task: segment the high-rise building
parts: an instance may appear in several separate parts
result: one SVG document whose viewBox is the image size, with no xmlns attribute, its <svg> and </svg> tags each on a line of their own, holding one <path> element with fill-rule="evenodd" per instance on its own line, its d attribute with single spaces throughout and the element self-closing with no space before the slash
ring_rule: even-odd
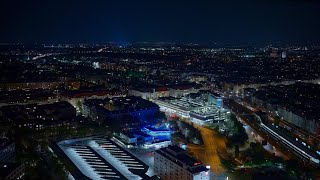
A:
<svg viewBox="0 0 320 180">
<path fill-rule="evenodd" d="M 154 160 L 154 166 L 156 175 L 165 180 L 208 180 L 210 179 L 210 170 L 208 169 L 198 160 L 189 156 L 184 149 L 177 146 L 167 146 L 169 147 L 158 149 L 160 150 L 155 151 Z"/>
</svg>

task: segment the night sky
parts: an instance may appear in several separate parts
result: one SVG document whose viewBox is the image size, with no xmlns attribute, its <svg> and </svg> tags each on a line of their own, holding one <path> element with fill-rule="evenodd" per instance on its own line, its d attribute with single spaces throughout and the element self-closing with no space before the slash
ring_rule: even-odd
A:
<svg viewBox="0 0 320 180">
<path fill-rule="evenodd" d="M 205 1 L 197 0 L 192 1 L 171 0 L 95 0 L 2 0 L 0 7 L 0 42 L 40 42 L 44 43 L 51 42 L 59 43 L 78 42 L 103 42 L 114 41 L 118 42 L 149 41 L 190 42 L 205 43 L 263 43 L 271 41 L 320 41 L 320 4 L 315 1 L 307 0 L 218 0 Z"/>
</svg>

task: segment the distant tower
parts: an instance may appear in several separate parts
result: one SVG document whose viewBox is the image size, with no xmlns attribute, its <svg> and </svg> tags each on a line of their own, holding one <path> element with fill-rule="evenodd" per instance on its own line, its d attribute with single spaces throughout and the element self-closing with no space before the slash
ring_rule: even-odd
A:
<svg viewBox="0 0 320 180">
<path fill-rule="evenodd" d="M 30 52 L 28 50 L 28 54 L 26 55 L 28 55 L 26 61 L 29 61 L 30 59 Z"/>
<path fill-rule="evenodd" d="M 283 59 L 287 57 L 287 55 L 285 51 L 283 51 L 281 55 L 281 56 Z"/>
</svg>

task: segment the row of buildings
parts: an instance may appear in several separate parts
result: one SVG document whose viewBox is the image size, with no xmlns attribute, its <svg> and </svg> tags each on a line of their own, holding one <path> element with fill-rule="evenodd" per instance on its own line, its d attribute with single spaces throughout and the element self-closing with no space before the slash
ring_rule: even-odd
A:
<svg viewBox="0 0 320 180">
<path fill-rule="evenodd" d="M 111 123 L 109 124 L 115 123 L 119 123 L 123 126 L 133 128 L 142 124 L 148 124 L 149 121 L 152 121 L 155 116 L 159 111 L 159 106 L 152 102 L 139 97 L 131 96 L 127 96 L 123 97 L 116 97 L 101 99 L 85 99 L 83 105 L 83 116 L 88 117 L 94 121 L 101 122 L 105 121 Z"/>
<path fill-rule="evenodd" d="M 316 84 L 304 83 L 298 83 L 290 85 L 270 86 L 264 87 L 253 93 L 252 97 L 249 101 L 255 106 L 265 110 L 270 113 L 277 115 L 285 121 L 307 132 L 315 135 L 320 132 L 320 114 L 318 111 L 319 107 L 320 95 L 319 93 L 320 85 Z"/>
<path fill-rule="evenodd" d="M 140 86 L 132 87 L 134 88 L 128 90 L 128 94 L 134 96 L 138 96 L 143 98 L 144 99 L 153 100 L 157 99 L 161 97 L 181 97 L 191 93 L 196 93 L 202 88 L 198 85 L 190 84 L 172 84 L 174 85 L 163 86 L 159 86 L 153 85 L 155 86 L 148 85 L 144 86 Z"/>
<path fill-rule="evenodd" d="M 0 138 L 0 179 L 21 179 L 24 175 L 25 171 L 25 167 L 23 163 L 16 162 L 16 154 L 15 143 L 9 139 L 5 137 L 1 137 L 3 138 Z"/>
<path fill-rule="evenodd" d="M 68 126 L 72 126 L 77 124 L 76 109 L 70 104 L 66 102 L 56 102 L 56 103 L 40 105 L 34 104 L 22 105 L 18 105 L 4 106 L 0 108 L 0 115 L 3 123 L 9 122 L 13 123 L 16 127 L 23 128 L 28 128 L 32 129 L 39 130 L 46 128 L 50 128 L 67 125 Z"/>
</svg>

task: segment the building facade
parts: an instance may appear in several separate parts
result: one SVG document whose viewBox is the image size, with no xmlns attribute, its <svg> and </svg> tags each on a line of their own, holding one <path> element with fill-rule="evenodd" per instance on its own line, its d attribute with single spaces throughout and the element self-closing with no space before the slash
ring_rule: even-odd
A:
<svg viewBox="0 0 320 180">
<path fill-rule="evenodd" d="M 205 167 L 199 160 L 193 158 L 186 154 L 186 151 L 179 147 L 175 146 L 167 146 L 169 147 L 158 149 L 160 150 L 155 151 L 154 158 L 154 166 L 156 175 L 165 180 L 210 180 L 210 170 Z"/>
<path fill-rule="evenodd" d="M 94 121 L 100 122 L 103 121 L 120 121 L 118 120 L 124 121 L 129 119 L 127 118 L 132 118 L 141 122 L 145 122 L 154 118 L 155 114 L 159 111 L 159 106 L 152 102 L 139 97 L 131 96 L 124 97 L 114 97 L 110 99 L 109 98 L 103 99 L 88 99 L 84 100 L 83 107 L 83 116 L 88 117 Z M 131 121 L 134 122 L 136 121 Z"/>
<path fill-rule="evenodd" d="M 0 162 L 14 162 L 15 160 L 15 143 L 10 141 L 9 139 L 5 138 L 0 138 Z"/>
<path fill-rule="evenodd" d="M 148 90 L 144 89 L 145 90 L 137 89 L 133 89 L 128 91 L 128 94 L 133 96 L 137 96 L 147 100 L 154 99 L 158 99 L 160 97 L 168 97 L 169 95 L 169 90 L 167 88 L 157 89 L 153 88 L 155 89 Z"/>
</svg>

